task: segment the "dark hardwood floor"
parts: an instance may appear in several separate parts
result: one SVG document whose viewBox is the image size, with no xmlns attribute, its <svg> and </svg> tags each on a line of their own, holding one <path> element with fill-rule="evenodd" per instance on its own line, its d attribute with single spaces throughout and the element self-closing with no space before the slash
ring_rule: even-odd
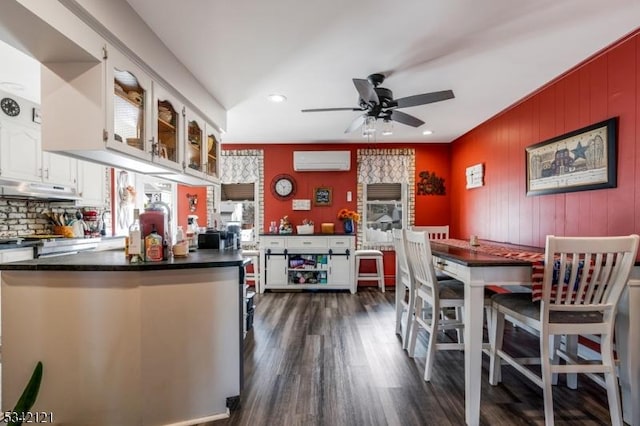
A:
<svg viewBox="0 0 640 426">
<path fill-rule="evenodd" d="M 241 398 L 241 408 L 231 412 L 231 418 L 213 423 L 217 425 L 464 425 L 464 364 L 462 351 L 437 352 L 432 382 L 423 382 L 426 333 L 421 332 L 415 360 L 408 357 L 395 333 L 394 316 L 394 291 L 383 293 L 374 288 L 360 288 L 357 294 L 341 292 L 267 293 L 255 297 L 256 310 L 253 329 L 245 339 L 245 383 Z M 544 425 L 542 390 L 508 367 L 503 367 L 503 383 L 495 388 L 488 384 L 488 358 L 484 355 L 481 412 L 481 423 L 485 425 Z M 598 425 L 610 423 L 605 391 L 585 377 L 580 377 L 578 391 L 567 389 L 561 377 L 559 386 L 554 387 L 555 420 L 557 425 Z M 537 351 L 537 340 L 521 330 L 510 330 L 505 340 L 513 347 L 532 355 Z"/>
</svg>

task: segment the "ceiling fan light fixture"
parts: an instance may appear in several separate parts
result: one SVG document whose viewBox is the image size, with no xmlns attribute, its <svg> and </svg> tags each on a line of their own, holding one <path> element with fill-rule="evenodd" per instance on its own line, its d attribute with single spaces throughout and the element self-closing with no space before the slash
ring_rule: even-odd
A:
<svg viewBox="0 0 640 426">
<path fill-rule="evenodd" d="M 427 130 L 429 129 L 425 130 L 421 133 L 424 135 L 429 135 L 433 134 L 433 131 L 431 130 Z"/>
<path fill-rule="evenodd" d="M 281 103 L 286 101 L 287 100 L 286 96 L 285 96 L 281 94 L 270 94 L 269 96 L 268 94 L 268 99 L 272 102 L 277 103 Z"/>
<path fill-rule="evenodd" d="M 371 116 L 367 116 L 363 125 L 362 126 L 362 136 L 365 137 L 372 135 L 376 132 L 376 118 Z"/>
<path fill-rule="evenodd" d="M 384 119 L 382 127 L 381 134 L 384 136 L 389 136 L 393 134 L 393 124 L 392 120 Z"/>
</svg>

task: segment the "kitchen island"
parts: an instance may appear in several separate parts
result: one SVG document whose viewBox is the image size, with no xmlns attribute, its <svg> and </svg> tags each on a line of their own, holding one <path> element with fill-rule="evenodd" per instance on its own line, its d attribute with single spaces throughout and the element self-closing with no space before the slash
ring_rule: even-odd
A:
<svg viewBox="0 0 640 426">
<path fill-rule="evenodd" d="M 2 410 L 12 409 L 38 360 L 43 362 L 44 372 L 39 396 L 33 410 L 51 412 L 55 423 L 104 425 L 195 424 L 227 417 L 227 407 L 233 407 L 240 393 L 242 370 L 242 288 L 244 259 L 239 251 L 198 250 L 187 257 L 152 263 L 128 264 L 122 250 L 98 252 L 86 252 L 71 256 L 45 258 L 0 265 L 2 286 Z"/>
</svg>

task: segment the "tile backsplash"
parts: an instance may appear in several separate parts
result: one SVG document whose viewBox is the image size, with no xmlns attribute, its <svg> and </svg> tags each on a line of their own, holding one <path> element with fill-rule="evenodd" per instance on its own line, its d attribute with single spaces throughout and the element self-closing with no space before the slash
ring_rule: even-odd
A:
<svg viewBox="0 0 640 426">
<path fill-rule="evenodd" d="M 4 198 L 0 197 L 0 238 L 6 238 L 23 237 L 34 235 L 52 234 L 52 225 L 43 213 L 67 213 L 68 217 L 73 218 L 78 210 L 84 211 L 73 206 L 68 206 L 62 205 L 58 202 L 53 202 L 45 200 L 22 199 L 12 198 Z M 103 213 L 104 209 L 95 208 L 100 216 Z"/>
</svg>

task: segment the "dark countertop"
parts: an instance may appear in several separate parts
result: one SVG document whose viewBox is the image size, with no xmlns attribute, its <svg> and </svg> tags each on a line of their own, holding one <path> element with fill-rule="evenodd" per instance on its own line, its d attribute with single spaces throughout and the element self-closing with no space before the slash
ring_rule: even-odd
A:
<svg viewBox="0 0 640 426">
<path fill-rule="evenodd" d="M 433 239 L 430 243 L 432 254 L 446 260 L 467 266 L 478 266 L 482 267 L 499 266 L 531 266 L 532 262 L 524 260 L 510 258 L 484 253 L 470 249 L 441 244 Z"/>
<path fill-rule="evenodd" d="M 345 236 L 356 237 L 355 233 L 351 234 L 342 233 L 338 233 L 328 234 L 324 233 L 302 234 L 293 233 L 289 234 L 276 234 L 266 233 L 262 233 L 258 235 L 260 236 L 283 237 L 308 237 L 321 236 L 325 237 L 338 236 Z"/>
<path fill-rule="evenodd" d="M 72 255 L 40 258 L 32 260 L 0 264 L 0 270 L 25 270 L 38 271 L 45 270 L 68 271 L 133 271 L 211 268 L 241 266 L 250 261 L 243 257 L 241 251 L 231 250 L 225 251 L 201 249 L 191 253 L 186 257 L 176 257 L 167 261 L 132 264 L 126 261 L 123 250 L 112 250 L 97 252 L 83 252 Z"/>
</svg>

